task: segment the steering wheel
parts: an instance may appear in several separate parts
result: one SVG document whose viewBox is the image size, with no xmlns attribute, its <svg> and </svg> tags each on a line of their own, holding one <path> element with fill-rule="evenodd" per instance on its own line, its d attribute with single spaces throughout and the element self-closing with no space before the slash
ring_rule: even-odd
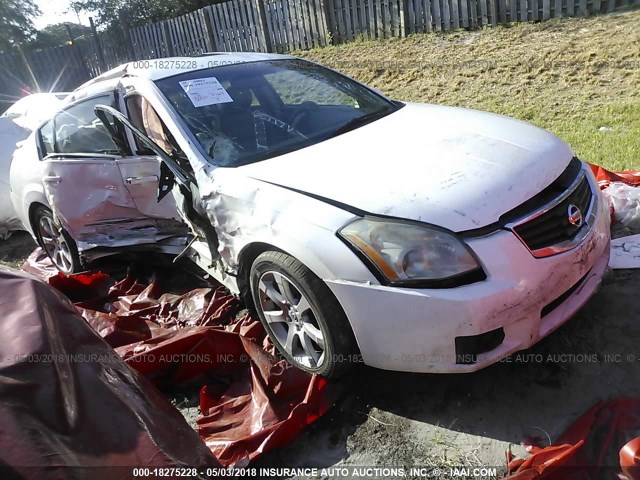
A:
<svg viewBox="0 0 640 480">
<path fill-rule="evenodd" d="M 306 118 L 314 111 L 318 109 L 318 104 L 312 101 L 306 101 L 297 106 L 298 110 L 293 116 L 290 122 L 293 127 L 297 129 L 300 123 Z"/>
<path fill-rule="evenodd" d="M 294 125 L 290 124 L 258 110 L 253 110 L 252 113 L 254 117 L 254 123 L 258 120 L 275 126 L 283 130 L 287 133 L 293 136 L 299 137 L 303 139 L 307 139 L 308 137 L 296 129 Z"/>
</svg>

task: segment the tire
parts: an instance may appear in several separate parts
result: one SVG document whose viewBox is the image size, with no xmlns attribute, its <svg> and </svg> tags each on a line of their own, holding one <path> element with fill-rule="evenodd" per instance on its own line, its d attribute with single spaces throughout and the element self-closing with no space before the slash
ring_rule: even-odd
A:
<svg viewBox="0 0 640 480">
<path fill-rule="evenodd" d="M 253 263 L 250 273 L 250 289 L 255 309 L 269 336 L 281 355 L 291 364 L 307 372 L 317 374 L 329 379 L 336 379 L 343 375 L 360 361 L 356 341 L 344 311 L 325 283 L 294 257 L 279 251 L 268 251 L 259 255 Z"/>
<path fill-rule="evenodd" d="M 39 206 L 35 211 L 33 217 L 33 228 L 39 244 L 47 254 L 56 268 L 62 273 L 66 275 L 78 272 L 82 270 L 82 266 L 75 241 L 71 238 L 67 231 L 57 222 L 51 210 L 44 206 Z"/>
</svg>

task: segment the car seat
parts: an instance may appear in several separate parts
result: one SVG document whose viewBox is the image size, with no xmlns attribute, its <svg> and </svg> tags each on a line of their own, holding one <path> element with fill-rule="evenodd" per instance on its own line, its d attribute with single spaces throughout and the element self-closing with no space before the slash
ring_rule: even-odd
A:
<svg viewBox="0 0 640 480">
<path fill-rule="evenodd" d="M 254 116 L 251 110 L 253 95 L 250 89 L 243 89 L 231 87 L 226 91 L 234 102 L 229 102 L 224 104 L 221 122 L 222 132 L 239 145 L 246 151 L 256 151 L 256 136 Z"/>
</svg>

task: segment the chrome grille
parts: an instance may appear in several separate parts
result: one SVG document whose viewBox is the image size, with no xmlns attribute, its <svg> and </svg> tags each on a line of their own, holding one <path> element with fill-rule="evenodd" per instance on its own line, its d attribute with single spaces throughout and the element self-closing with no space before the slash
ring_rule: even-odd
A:
<svg viewBox="0 0 640 480">
<path fill-rule="evenodd" d="M 594 217 L 595 196 L 588 178 L 583 169 L 579 169 L 567 188 L 557 196 L 527 215 L 506 225 L 510 229 L 511 229 L 536 257 L 543 257 L 555 254 L 572 248 L 586 236 Z M 581 224 L 571 223 L 569 213 L 576 211 L 576 207 L 581 214 L 582 220 Z"/>
<path fill-rule="evenodd" d="M 514 228 L 517 234 L 531 250 L 536 250 L 573 239 L 581 229 L 570 223 L 568 217 L 568 210 L 570 205 L 575 205 L 582 213 L 585 219 L 590 205 L 592 194 L 587 178 L 583 176 L 582 180 L 574 191 L 568 197 L 546 212 Z"/>
</svg>

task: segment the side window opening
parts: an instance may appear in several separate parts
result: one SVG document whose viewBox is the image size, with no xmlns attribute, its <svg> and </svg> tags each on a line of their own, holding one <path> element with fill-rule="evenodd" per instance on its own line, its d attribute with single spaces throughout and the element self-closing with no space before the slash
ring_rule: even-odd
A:
<svg viewBox="0 0 640 480">
<path fill-rule="evenodd" d="M 142 115 L 142 97 L 139 95 L 130 95 L 126 99 L 127 114 L 133 125 L 142 131 L 146 133 Z M 135 148 L 135 155 L 154 155 L 153 151 L 143 144 L 138 138 L 134 136 Z"/>
<path fill-rule="evenodd" d="M 109 124 L 111 128 L 107 128 L 95 115 L 94 107 L 99 104 L 113 105 L 113 95 L 103 95 L 86 100 L 70 107 L 56 115 L 52 121 L 44 125 L 40 132 L 45 154 L 55 153 L 66 154 L 96 154 L 119 155 L 123 154 L 122 145 L 125 145 L 122 133 L 117 127 L 114 122 Z M 117 135 L 117 143 L 111 135 Z"/>
</svg>

